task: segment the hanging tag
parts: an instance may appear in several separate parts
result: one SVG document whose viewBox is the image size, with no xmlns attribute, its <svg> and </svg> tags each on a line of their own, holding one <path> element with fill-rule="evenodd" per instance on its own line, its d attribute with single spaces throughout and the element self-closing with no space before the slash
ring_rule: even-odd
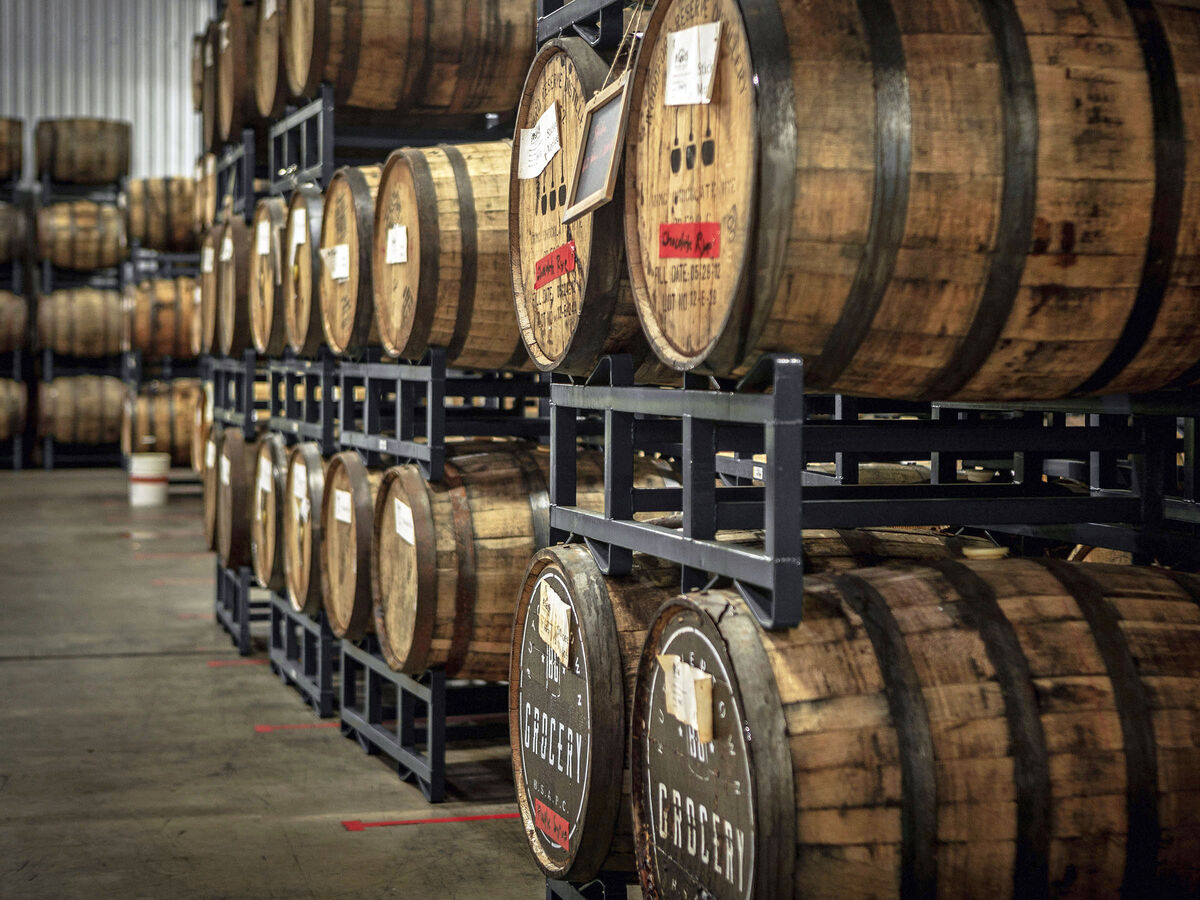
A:
<svg viewBox="0 0 1200 900">
<path fill-rule="evenodd" d="M 270 222 L 264 219 L 258 222 L 256 228 L 256 248 L 258 256 L 267 256 L 270 252 Z"/>
<path fill-rule="evenodd" d="M 552 158 L 561 150 L 557 114 L 557 103 L 555 100 L 541 115 L 533 127 L 520 130 L 519 143 L 518 178 L 524 180 L 535 178 L 541 174 Z"/>
<path fill-rule="evenodd" d="M 214 266 L 214 248 L 210 246 L 206 246 L 202 250 L 201 270 L 203 274 L 212 274 Z"/>
<path fill-rule="evenodd" d="M 701 744 L 713 741 L 712 726 L 712 675 L 692 666 L 676 655 L 666 654 L 657 657 L 665 678 L 664 690 L 666 711 L 682 723 L 694 729 Z"/>
<path fill-rule="evenodd" d="M 334 514 L 337 521 L 349 524 L 352 522 L 352 501 L 350 492 L 343 490 L 335 489 L 334 494 Z"/>
<path fill-rule="evenodd" d="M 668 64 L 664 100 L 665 106 L 674 106 L 709 103 L 711 99 L 715 68 L 718 56 L 721 21 L 696 26 L 669 34 L 667 52 Z"/>
<path fill-rule="evenodd" d="M 223 239 L 219 260 L 222 262 L 227 262 L 233 259 L 234 253 L 232 238 L 228 236 Z"/>
<path fill-rule="evenodd" d="M 339 244 L 333 247 L 322 248 L 320 252 L 323 262 L 328 269 L 332 280 L 340 282 L 348 281 L 350 276 L 350 257 L 348 244 Z"/>
<path fill-rule="evenodd" d="M 410 545 L 415 545 L 415 534 L 413 517 L 411 507 L 396 497 L 394 503 L 394 514 L 396 534 Z"/>
<path fill-rule="evenodd" d="M 562 213 L 562 224 L 568 224 L 610 201 L 614 194 L 630 107 L 629 72 L 624 72 L 616 81 L 595 95 L 585 107 L 582 139 L 580 143 L 568 192 L 567 204 Z"/>
<path fill-rule="evenodd" d="M 389 265 L 407 263 L 408 259 L 408 244 L 407 225 L 393 225 L 388 229 L 385 258 L 385 263 Z"/>
</svg>

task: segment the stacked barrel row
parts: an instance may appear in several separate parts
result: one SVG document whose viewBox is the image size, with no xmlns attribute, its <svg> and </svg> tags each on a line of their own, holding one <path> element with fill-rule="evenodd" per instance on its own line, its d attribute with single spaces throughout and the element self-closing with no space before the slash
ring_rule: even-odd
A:
<svg viewBox="0 0 1200 900">
<path fill-rule="evenodd" d="M 26 218 L 20 206 L 18 198 L 14 189 L 12 197 L 0 202 L 0 359 L 7 363 L 14 354 L 20 354 L 28 345 L 28 308 L 26 298 L 15 292 L 20 286 L 20 268 L 26 257 Z M 25 431 L 27 412 L 27 388 L 21 378 L 0 378 L 0 445 L 13 446 L 13 465 L 19 463 L 14 446 L 6 443 Z M 24 130 L 22 120 L 0 117 L 0 186 L 15 187 L 20 178 L 23 164 Z M 5 365 L 4 376 L 20 370 L 18 355 L 14 366 Z"/>
</svg>

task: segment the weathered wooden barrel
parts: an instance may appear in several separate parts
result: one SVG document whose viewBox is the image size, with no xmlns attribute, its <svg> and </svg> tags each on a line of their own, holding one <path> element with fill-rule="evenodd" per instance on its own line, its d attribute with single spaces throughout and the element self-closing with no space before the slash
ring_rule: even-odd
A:
<svg viewBox="0 0 1200 900">
<path fill-rule="evenodd" d="M 224 356 L 238 355 L 251 346 L 250 321 L 250 271 L 251 239 L 250 230 L 241 218 L 234 216 L 218 230 L 219 238 L 216 264 L 217 348 Z"/>
<path fill-rule="evenodd" d="M 376 629 L 384 656 L 393 669 L 417 675 L 434 666 L 444 666 L 449 677 L 506 680 L 513 615 L 524 569 L 532 553 L 549 543 L 548 453 L 538 448 L 518 447 L 461 454 L 447 462 L 443 481 L 428 483 L 414 464 L 388 469 L 375 508 L 373 573 Z M 603 508 L 603 462 L 599 454 L 583 452 L 578 461 L 577 506 L 598 510 Z M 667 469 L 647 460 L 640 460 L 635 474 L 640 487 L 662 487 Z"/>
<path fill-rule="evenodd" d="M 29 332 L 28 323 L 28 307 L 25 298 L 9 291 L 0 290 L 0 353 L 5 353 L 24 348 L 28 345 Z"/>
<path fill-rule="evenodd" d="M 0 202 L 0 262 L 6 262 L 23 257 L 27 249 L 26 244 L 27 237 L 26 218 L 24 211 L 17 206 L 11 204 Z"/>
<path fill-rule="evenodd" d="M 213 426 L 213 386 L 211 381 L 201 381 L 201 387 L 202 395 L 194 410 L 194 425 L 192 433 L 191 464 L 193 471 L 199 474 L 203 474 L 208 466 L 206 458 L 206 449 Z"/>
<path fill-rule="evenodd" d="M 217 461 L 218 474 L 216 486 L 216 551 L 221 562 L 229 569 L 251 564 L 250 532 L 253 498 L 252 494 L 257 465 L 258 441 L 247 443 L 239 428 L 228 428 L 224 430 Z"/>
<path fill-rule="evenodd" d="M 949 561 L 806 577 L 804 623 L 787 631 L 763 632 L 734 591 L 696 592 L 663 607 L 651 627 L 639 667 L 632 722 L 633 815 L 643 891 L 659 897 L 918 896 L 1194 896 L 1200 886 L 1195 817 L 1197 697 L 1200 689 L 1200 587 L 1195 579 L 1158 569 L 1027 560 Z"/>
<path fill-rule="evenodd" d="M 218 296 L 217 258 L 220 246 L 221 228 L 214 226 L 206 231 L 201 237 L 201 259 L 199 285 L 200 289 L 200 314 L 198 320 L 201 352 L 206 354 L 214 351 L 217 346 L 217 318 Z"/>
<path fill-rule="evenodd" d="M 1200 245 L 1189 238 L 1200 226 L 1200 146 L 1184 137 L 1200 128 L 1200 57 L 1193 50 L 1200 7 L 1082 0 L 1066 11 L 1045 0 L 994 6 L 961 0 L 936 5 L 898 0 L 845 9 L 840 4 L 758 2 L 744 20 L 736 0 L 672 0 L 655 6 L 636 67 L 626 155 L 626 235 L 635 299 L 650 345 L 672 367 L 736 374 L 766 351 L 803 355 L 809 389 L 903 398 L 1019 399 L 1147 390 L 1200 379 L 1200 333 L 1193 326 Z M 722 23 L 710 104 L 667 105 L 667 47 L 672 33 L 717 19 Z"/>
<path fill-rule="evenodd" d="M 513 151 L 510 140 L 484 143 L 401 149 L 391 154 L 385 167 L 374 215 L 375 320 L 379 336 L 388 351 L 405 359 L 420 359 L 430 347 L 447 348 L 447 361 L 466 368 L 528 368 L 528 357 L 522 346 L 512 306 L 512 289 L 507 269 L 509 252 L 507 172 Z"/>
<path fill-rule="evenodd" d="M 9 379 L 0 379 L 0 441 L 5 441 L 24 432 L 27 412 L 27 384 Z"/>
<path fill-rule="evenodd" d="M 130 173 L 132 127 L 130 122 L 93 118 L 40 119 L 35 128 L 35 152 L 38 176 L 49 175 L 52 180 L 69 183 L 95 184 L 116 182 Z"/>
<path fill-rule="evenodd" d="M 121 423 L 126 387 L 119 378 L 87 375 L 56 378 L 51 381 L 39 383 L 38 402 L 38 433 L 40 437 L 50 436 L 58 443 L 98 445 L 119 442 Z"/>
<path fill-rule="evenodd" d="M 464 0 L 398 7 L 369 0 L 323 0 L 289 4 L 284 50 L 289 88 L 295 96 L 313 96 L 323 81 L 332 84 L 338 105 L 426 114 L 509 112 L 516 106 L 520 80 L 533 55 L 532 36 L 536 25 L 535 6 L 527 0 Z"/>
<path fill-rule="evenodd" d="M 204 65 L 204 48 L 206 40 L 206 34 L 202 32 L 193 36 L 190 73 L 191 79 L 191 96 L 194 112 L 203 112 Z"/>
<path fill-rule="evenodd" d="M 122 352 L 123 315 L 121 294 L 116 291 L 84 287 L 57 290 L 39 298 L 37 310 L 38 343 L 41 348 L 48 348 L 57 354 L 84 358 L 99 358 L 117 355 Z"/>
<path fill-rule="evenodd" d="M 515 125 L 518 151 L 522 129 L 533 129 L 551 106 L 556 104 L 558 140 L 561 148 L 534 177 L 520 178 L 520 152 L 513 153 L 509 183 L 509 220 L 511 277 L 518 328 L 530 357 L 539 369 L 589 376 L 603 354 L 628 353 L 633 356 L 639 382 L 665 380 L 669 372 L 649 349 L 642 333 L 626 273 L 621 196 L 566 226 L 561 222 L 581 141 L 585 104 L 603 87 L 610 66 L 581 38 L 558 38 L 544 45 L 532 64 L 522 92 Z"/>
<path fill-rule="evenodd" d="M 205 402 L 199 379 L 176 379 L 168 383 L 156 382 L 145 387 L 136 396 L 130 393 L 126 396 L 122 421 L 122 452 L 126 455 L 133 453 L 154 452 L 170 454 L 172 466 L 184 466 L 190 463 L 193 447 L 193 432 L 196 426 L 196 410 Z"/>
<path fill-rule="evenodd" d="M 240 2 L 225 3 L 223 15 L 217 24 L 216 67 L 217 135 L 223 141 L 239 141 L 243 129 L 256 115 L 253 71 L 256 4 L 245 5 Z"/>
<path fill-rule="evenodd" d="M 285 327 L 288 346 L 295 352 L 304 356 L 314 356 L 324 340 L 316 288 L 321 276 L 320 258 L 316 250 L 320 243 L 324 200 L 321 190 L 314 185 L 306 184 L 297 187 L 290 200 L 284 245 L 285 259 L 285 275 L 283 287 L 283 300 Z"/>
<path fill-rule="evenodd" d="M 23 120 L 14 118 L 0 118 L 0 182 L 21 177 L 23 168 L 23 159 L 24 139 Z"/>
<path fill-rule="evenodd" d="M 286 276 L 284 234 L 287 223 L 287 207 L 282 199 L 273 197 L 258 200 L 252 226 L 254 243 L 250 257 L 250 323 L 252 342 L 258 352 L 270 356 L 282 355 L 286 340 L 282 295 L 283 282 Z"/>
<path fill-rule="evenodd" d="M 322 509 L 327 461 L 322 458 L 318 445 L 314 443 L 299 443 L 289 453 L 286 490 L 287 498 L 283 514 L 283 550 L 288 598 L 294 609 L 315 618 L 321 610 L 327 579 L 323 561 L 323 540 Z"/>
<path fill-rule="evenodd" d="M 215 20 L 210 20 L 206 41 L 204 82 L 202 94 L 202 145 L 205 150 L 215 151 L 222 145 L 218 131 L 218 77 L 216 61 L 219 38 L 219 23 Z"/>
<path fill-rule="evenodd" d="M 382 167 L 374 166 L 343 167 L 335 173 L 325 193 L 320 236 L 320 275 L 318 283 L 321 322 L 326 341 L 335 354 L 356 353 L 379 342 L 374 313 L 372 277 L 372 254 L 375 205 Z"/>
<path fill-rule="evenodd" d="M 37 212 L 37 241 L 39 258 L 60 267 L 79 270 L 89 270 L 116 265 L 126 258 L 128 252 L 123 218 L 117 206 L 84 200 L 52 203 Z"/>
<path fill-rule="evenodd" d="M 322 524 L 322 562 L 326 575 L 324 606 L 331 629 L 336 636 L 355 642 L 373 630 L 371 581 L 374 508 L 383 474 L 381 470 L 368 469 L 356 451 L 346 451 L 333 456 L 327 468 L 320 513 Z"/>
<path fill-rule="evenodd" d="M 205 153 L 196 161 L 195 174 L 193 228 L 199 236 L 212 226 L 216 219 L 218 199 L 217 195 L 216 158 L 213 153 Z"/>
<path fill-rule="evenodd" d="M 287 0 L 259 0 L 255 13 L 253 73 L 255 110 L 260 118 L 267 120 L 277 119 L 283 114 L 288 96 L 286 74 L 284 70 L 283 45 L 288 6 Z"/>
<path fill-rule="evenodd" d="M 194 222 L 196 185 L 192 178 L 181 177 L 133 179 L 129 181 L 123 200 L 125 207 L 127 240 L 139 242 L 145 248 L 169 252 L 189 252 L 195 248 Z"/>
<path fill-rule="evenodd" d="M 287 502 L 288 451 L 282 434 L 264 435 L 258 446 L 252 503 L 253 511 L 250 527 L 252 565 L 258 584 L 277 593 L 285 588 L 284 556 L 282 535 L 284 512 Z"/>
<path fill-rule="evenodd" d="M 197 327 L 195 294 L 197 286 L 196 280 L 189 276 L 182 276 L 172 279 L 151 279 L 132 286 L 127 291 L 124 350 L 140 350 L 145 359 L 160 359 L 167 356 L 179 359 L 187 359 L 193 356 L 193 332 Z"/>
<path fill-rule="evenodd" d="M 224 437 L 224 428 L 220 423 L 209 420 L 211 424 L 204 448 L 204 465 L 201 471 L 203 508 L 203 523 L 206 548 L 216 551 L 217 489 L 219 477 L 218 460 Z"/>
</svg>

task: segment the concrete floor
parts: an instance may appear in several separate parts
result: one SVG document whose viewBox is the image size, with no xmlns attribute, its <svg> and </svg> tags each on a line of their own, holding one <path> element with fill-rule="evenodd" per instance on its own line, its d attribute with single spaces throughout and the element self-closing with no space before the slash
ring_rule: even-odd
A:
<svg viewBox="0 0 1200 900">
<path fill-rule="evenodd" d="M 506 745 L 450 752 L 450 802 L 433 806 L 382 762 L 319 721 L 263 664 L 210 665 L 238 660 L 227 637 L 212 620 L 213 557 L 202 548 L 199 498 L 173 495 L 168 508 L 135 512 L 128 507 L 123 472 L 91 471 L 0 473 L 0 897 L 438 897 L 537 898 L 545 891 L 515 819 L 346 830 L 341 822 L 435 818 L 516 811 Z M 262 732 L 255 725 L 296 725 L 300 728 Z"/>
</svg>

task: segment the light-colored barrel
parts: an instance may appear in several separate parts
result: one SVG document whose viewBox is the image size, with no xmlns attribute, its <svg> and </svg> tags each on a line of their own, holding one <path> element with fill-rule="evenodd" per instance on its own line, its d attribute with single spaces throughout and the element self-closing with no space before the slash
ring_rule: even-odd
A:
<svg viewBox="0 0 1200 900">
<path fill-rule="evenodd" d="M 371 579 L 374 511 L 376 498 L 383 475 L 381 470 L 367 469 L 357 451 L 345 451 L 332 457 L 326 472 L 320 515 L 322 524 L 322 562 L 326 575 L 325 591 L 323 604 L 331 630 L 337 636 L 354 642 L 373 630 Z"/>
<path fill-rule="evenodd" d="M 92 445 L 115 444 L 119 441 L 126 387 L 118 378 L 103 376 L 74 376 L 56 378 L 49 382 L 39 382 L 38 405 L 39 437 L 49 436 L 59 443 Z"/>
<path fill-rule="evenodd" d="M 6 379 L 0 379 L 0 441 L 5 441 L 24 432 L 26 423 L 27 407 L 27 387 L 24 383 Z"/>
<path fill-rule="evenodd" d="M 240 2 L 225 3 L 222 16 L 217 25 L 216 65 L 217 135 L 224 141 L 239 141 L 242 130 L 256 117 L 253 71 L 254 47 L 254 28 L 256 16 L 256 4 L 245 5 Z"/>
<path fill-rule="evenodd" d="M 192 178 L 181 177 L 130 179 L 124 196 L 127 240 L 139 242 L 142 247 L 167 252 L 189 252 L 195 248 L 194 222 L 196 185 Z"/>
<path fill-rule="evenodd" d="M 242 219 L 235 216 L 218 229 L 216 269 L 217 327 L 217 349 L 225 356 L 238 355 L 251 346 L 250 321 L 250 266 L 251 244 L 250 230 Z"/>
<path fill-rule="evenodd" d="M 288 0 L 259 0 L 255 13 L 253 74 L 255 108 L 259 117 L 268 120 L 278 119 L 284 113 L 288 92 L 283 57 L 284 53 L 283 40 L 286 32 L 285 23 L 288 11 Z"/>
<path fill-rule="evenodd" d="M 78 270 L 89 270 L 116 265 L 127 257 L 128 251 L 123 217 L 117 206 L 84 200 L 54 203 L 39 210 L 37 216 L 37 241 L 39 258 L 60 267 Z"/>
<path fill-rule="evenodd" d="M 282 434 L 268 434 L 260 441 L 258 447 L 252 501 L 253 510 L 250 527 L 252 566 L 258 583 L 263 587 L 278 592 L 285 588 L 284 546 L 282 534 L 284 512 L 287 502 L 287 483 L 288 453 Z"/>
<path fill-rule="evenodd" d="M 21 177 L 23 168 L 24 131 L 23 120 L 12 118 L 0 118 L 0 182 Z"/>
<path fill-rule="evenodd" d="M 63 118 L 59 119 L 42 119 L 36 125 L 34 139 L 38 176 L 49 175 L 53 181 L 88 184 L 114 183 L 130 173 L 132 127 L 129 122 L 91 118 Z"/>
<path fill-rule="evenodd" d="M 378 342 L 373 300 L 372 255 L 375 204 L 382 171 L 382 166 L 342 167 L 335 173 L 325 193 L 320 238 L 320 274 L 318 285 L 321 324 L 327 344 L 336 354 L 357 353 Z"/>
<path fill-rule="evenodd" d="M 218 132 L 218 100 L 216 55 L 219 37 L 218 32 L 219 22 L 210 20 L 206 33 L 204 56 L 204 78 L 202 88 L 202 107 L 201 111 L 202 131 L 202 147 L 208 151 L 216 151 L 221 144 Z"/>
<path fill-rule="evenodd" d="M 216 156 L 210 153 L 205 153 L 198 157 L 195 168 L 195 176 L 193 222 L 193 228 L 198 235 L 202 235 L 216 220 L 218 199 L 217 195 Z"/>
<path fill-rule="evenodd" d="M 321 609 L 327 581 L 323 560 L 323 530 L 321 513 L 324 493 L 325 475 L 328 466 L 315 443 L 299 443 L 291 449 L 289 456 L 285 504 L 283 512 L 283 548 L 288 598 L 294 609 L 315 618 Z"/>
<path fill-rule="evenodd" d="M 136 396 L 131 393 L 126 396 L 122 422 L 122 454 L 157 452 L 169 454 L 173 466 L 187 466 L 191 459 L 197 408 L 205 402 L 200 384 L 197 379 L 176 379 L 167 383 L 152 383 L 143 388 Z"/>
<path fill-rule="evenodd" d="M 324 340 L 317 290 L 321 275 L 320 258 L 317 249 L 320 245 L 324 199 L 321 190 L 312 184 L 297 186 L 289 203 L 284 245 L 285 261 L 285 275 L 282 294 L 287 345 L 301 356 L 314 356 Z"/>
<path fill-rule="evenodd" d="M 282 199 L 273 197 L 258 200 L 252 225 L 253 243 L 250 256 L 250 322 L 252 342 L 259 353 L 271 356 L 282 354 L 286 341 L 283 301 L 283 283 L 286 276 L 284 234 L 287 223 L 287 207 Z"/>
<path fill-rule="evenodd" d="M 28 343 L 29 332 L 28 321 L 28 307 L 25 298 L 8 291 L 0 291 L 0 353 L 6 353 L 25 348 Z"/>
<path fill-rule="evenodd" d="M 121 353 L 123 323 L 122 300 L 119 292 L 86 287 L 57 290 L 38 299 L 38 327 L 39 345 L 61 355 L 85 358 L 98 358 L 112 356 Z"/>
<path fill-rule="evenodd" d="M 189 276 L 182 276 L 172 279 L 155 279 L 142 282 L 127 289 L 124 350 L 140 350 L 145 359 L 158 359 L 169 356 L 178 359 L 187 359 L 193 356 L 193 331 L 197 327 L 195 293 L 197 286 L 195 279 Z"/>
</svg>

